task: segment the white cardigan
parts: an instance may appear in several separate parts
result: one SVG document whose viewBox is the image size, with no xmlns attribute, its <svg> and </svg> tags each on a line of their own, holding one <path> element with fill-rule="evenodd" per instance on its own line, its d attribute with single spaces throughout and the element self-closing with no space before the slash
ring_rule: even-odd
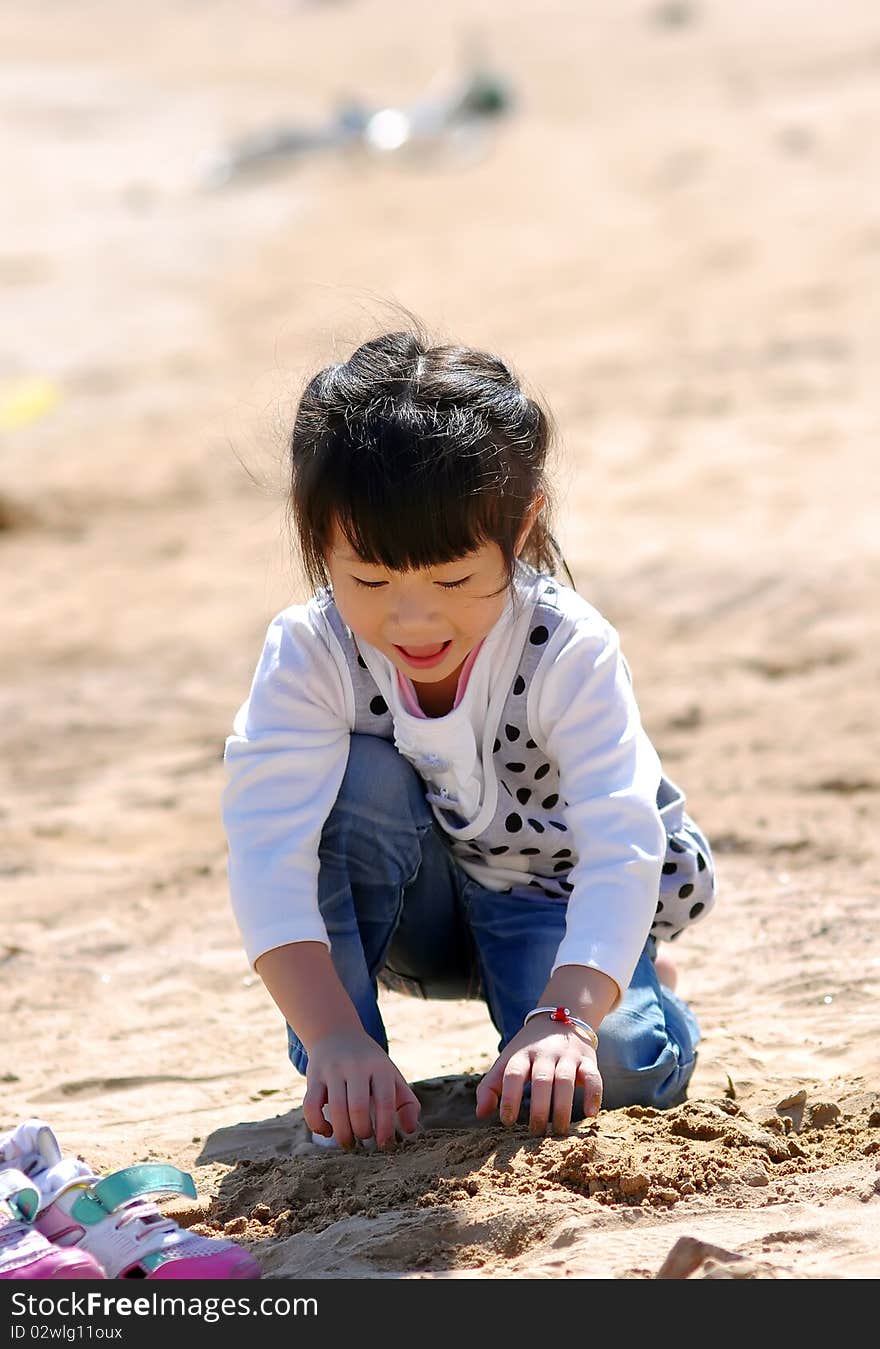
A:
<svg viewBox="0 0 880 1349">
<path fill-rule="evenodd" d="M 271 948 L 308 939 L 330 944 L 317 904 L 318 848 L 324 823 L 333 807 L 345 771 L 350 734 L 365 731 L 391 739 L 426 781 L 426 795 L 457 859 L 467 874 L 492 890 L 547 894 L 567 903 L 566 930 L 553 965 L 593 965 L 626 989 L 655 917 L 667 839 L 656 801 L 662 775 L 659 760 L 643 729 L 616 631 L 589 603 L 560 581 L 518 564 L 514 593 L 477 654 L 461 702 L 444 717 L 424 719 L 407 711 L 391 661 L 347 630 L 328 591 L 284 610 L 271 623 L 250 691 L 226 743 L 223 816 L 229 847 L 228 871 L 232 906 L 250 963 Z M 559 856 L 570 858 L 570 871 L 560 865 Z"/>
</svg>

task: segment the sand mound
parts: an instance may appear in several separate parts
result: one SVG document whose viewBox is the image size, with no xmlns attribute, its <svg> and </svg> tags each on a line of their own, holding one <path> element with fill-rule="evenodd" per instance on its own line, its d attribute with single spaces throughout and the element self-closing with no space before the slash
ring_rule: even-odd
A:
<svg viewBox="0 0 880 1349">
<path fill-rule="evenodd" d="M 367 1151 L 331 1152 L 314 1146 L 299 1111 L 235 1141 L 232 1129 L 205 1149 L 213 1157 L 236 1146 L 256 1154 L 227 1171 L 207 1211 L 178 1209 L 178 1216 L 207 1235 L 228 1234 L 252 1246 L 266 1269 L 278 1277 L 403 1277 L 412 1272 L 465 1274 L 489 1266 L 514 1276 L 553 1266 L 553 1252 L 571 1246 L 624 1210 L 630 1223 L 685 1208 L 690 1216 L 704 1211 L 707 1201 L 716 1209 L 771 1208 L 794 1198 L 800 1182 L 824 1172 L 828 1193 L 869 1199 L 880 1190 L 880 1095 L 863 1094 L 846 1100 L 810 1100 L 801 1087 L 768 1108 L 747 1111 L 731 1098 L 692 1101 L 665 1112 L 639 1106 L 603 1113 L 595 1120 L 581 1122 L 568 1137 L 532 1137 L 522 1123 L 510 1130 L 492 1125 L 463 1127 L 460 1115 L 471 1110 L 477 1075 L 413 1084 L 423 1104 L 424 1127 L 418 1138 L 385 1155 Z M 712 1277 L 747 1277 L 745 1266 L 736 1272 Z M 629 1271 L 629 1276 L 647 1276 L 658 1271 Z M 569 1271 L 580 1272 L 569 1251 Z"/>
</svg>

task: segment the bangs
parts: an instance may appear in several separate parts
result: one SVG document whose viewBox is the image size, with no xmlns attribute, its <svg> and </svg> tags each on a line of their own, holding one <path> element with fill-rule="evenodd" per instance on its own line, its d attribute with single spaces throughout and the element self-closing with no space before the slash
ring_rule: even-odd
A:
<svg viewBox="0 0 880 1349">
<path fill-rule="evenodd" d="M 334 515 L 343 533 L 357 555 L 365 562 L 397 571 L 406 571 L 447 563 L 475 551 L 488 541 L 504 542 L 499 496 L 490 489 L 475 489 L 464 495 L 458 485 L 447 478 L 410 484 L 382 482 L 376 491 L 365 492 L 359 500 L 354 493 L 341 496 L 335 506 Z"/>
<path fill-rule="evenodd" d="M 450 434 L 416 435 L 384 423 L 354 435 L 350 424 L 344 437 L 334 437 L 320 448 L 298 483 L 298 518 L 310 525 L 301 538 L 307 566 L 326 575 L 323 562 L 337 523 L 353 550 L 364 562 L 400 572 L 451 562 L 494 540 L 511 567 L 514 543 L 529 498 L 520 501 L 507 476 L 504 456 L 494 444 L 483 439 L 463 450 Z"/>
</svg>

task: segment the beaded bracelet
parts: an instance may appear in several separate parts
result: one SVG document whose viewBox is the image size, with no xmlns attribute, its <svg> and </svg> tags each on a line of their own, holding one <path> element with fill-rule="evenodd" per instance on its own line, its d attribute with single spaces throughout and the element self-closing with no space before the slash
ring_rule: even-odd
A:
<svg viewBox="0 0 880 1349">
<path fill-rule="evenodd" d="M 553 1007 L 549 1006 L 542 1006 L 532 1009 L 526 1016 L 523 1023 L 524 1027 L 532 1017 L 545 1013 L 550 1015 L 551 1020 L 567 1025 L 574 1025 L 586 1033 L 592 1048 L 597 1050 L 599 1041 L 597 1033 L 593 1027 L 583 1019 L 573 1016 L 569 1008 L 562 1006 Z"/>
</svg>

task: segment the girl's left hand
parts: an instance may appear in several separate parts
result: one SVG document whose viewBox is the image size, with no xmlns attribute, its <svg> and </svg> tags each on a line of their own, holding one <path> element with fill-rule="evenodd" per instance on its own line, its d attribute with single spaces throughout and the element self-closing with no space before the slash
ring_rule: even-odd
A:
<svg viewBox="0 0 880 1349">
<path fill-rule="evenodd" d="M 555 1134 L 566 1134 L 570 1127 L 575 1087 L 583 1087 L 585 1117 L 598 1115 L 602 1097 L 602 1081 L 597 1064 L 595 1051 L 574 1027 L 548 1030 L 547 1025 L 529 1022 L 510 1042 L 477 1087 L 476 1117 L 488 1118 L 498 1109 L 502 1124 L 509 1126 L 517 1122 L 526 1082 L 531 1082 L 529 1127 L 532 1134 L 543 1135 L 550 1120 Z"/>
</svg>

